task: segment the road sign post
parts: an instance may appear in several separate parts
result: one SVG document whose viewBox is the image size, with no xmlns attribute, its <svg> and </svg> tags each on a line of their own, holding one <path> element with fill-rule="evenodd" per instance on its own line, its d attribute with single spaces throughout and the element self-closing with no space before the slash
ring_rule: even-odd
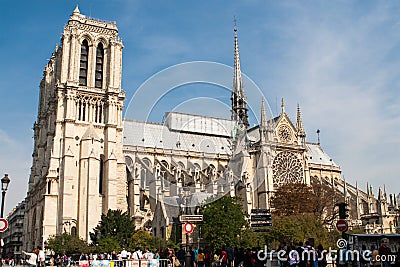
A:
<svg viewBox="0 0 400 267">
<path fill-rule="evenodd" d="M 252 230 L 252 232 L 260 232 L 258 233 L 268 232 L 270 227 L 272 226 L 272 216 L 269 209 L 252 209 L 251 212 L 250 219 L 250 223 Z"/>
<path fill-rule="evenodd" d="M 348 225 L 347 221 L 343 219 L 339 219 L 336 223 L 336 227 L 338 231 L 342 232 L 346 232 L 348 229 Z"/>
<path fill-rule="evenodd" d="M 180 215 L 179 217 L 179 221 L 182 222 L 199 222 L 203 221 L 203 215 Z"/>
<path fill-rule="evenodd" d="M 0 218 L 0 232 L 4 232 L 8 227 L 8 223 L 7 219 L 3 218 Z"/>
<path fill-rule="evenodd" d="M 192 224 L 188 222 L 187 221 L 184 225 L 184 229 L 187 234 L 189 234 L 193 232 L 194 228 L 193 224 Z"/>
</svg>

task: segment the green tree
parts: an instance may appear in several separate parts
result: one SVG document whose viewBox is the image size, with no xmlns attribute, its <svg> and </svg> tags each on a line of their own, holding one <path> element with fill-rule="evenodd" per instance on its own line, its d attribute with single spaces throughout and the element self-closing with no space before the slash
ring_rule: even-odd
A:
<svg viewBox="0 0 400 267">
<path fill-rule="evenodd" d="M 104 237 L 106 238 L 101 238 L 97 247 L 96 250 L 98 250 L 97 253 L 102 252 L 108 252 L 108 253 L 114 250 L 117 251 L 121 251 L 121 247 L 119 243 L 115 238 L 111 237 Z"/>
<path fill-rule="evenodd" d="M 61 254 L 65 253 L 68 255 L 75 254 L 83 252 L 86 253 L 88 250 L 88 244 L 82 239 L 81 239 L 77 236 L 72 235 L 65 233 L 61 234 L 52 236 L 47 240 L 47 244 L 46 249 L 49 249 L 53 251 L 57 254 Z"/>
<path fill-rule="evenodd" d="M 135 231 L 135 225 L 133 220 L 132 220 L 127 212 L 122 213 L 122 210 L 108 210 L 107 214 L 102 214 L 100 223 L 92 230 L 94 231 L 90 233 L 90 237 L 94 245 L 99 245 L 105 242 L 104 239 L 117 241 L 120 247 L 128 247 L 132 236 Z"/>
<path fill-rule="evenodd" d="M 131 244 L 131 248 L 133 248 L 133 249 L 138 247 L 142 249 L 146 248 L 150 248 L 154 247 L 155 243 L 153 238 L 147 231 L 143 230 L 137 230 L 132 236 Z"/>
<path fill-rule="evenodd" d="M 246 249 L 248 248 L 252 248 L 256 246 L 258 246 L 263 247 L 265 244 L 265 234 L 263 233 L 258 233 L 252 232 L 252 230 L 251 228 L 247 228 L 243 230 L 241 236 L 240 235 L 239 247 L 242 247 Z"/>
<path fill-rule="evenodd" d="M 276 243 L 284 241 L 290 243 L 304 241 L 310 238 L 314 238 L 315 244 L 321 244 L 326 247 L 333 246 L 336 241 L 338 234 L 336 231 L 328 231 L 328 228 L 332 226 L 333 221 L 337 214 L 334 203 L 340 198 L 339 194 L 334 192 L 331 187 L 315 182 L 310 186 L 300 183 L 291 183 L 285 184 L 278 188 L 275 192 L 271 202 L 273 209 L 273 226 L 270 232 L 267 236 L 268 239 Z"/>
<path fill-rule="evenodd" d="M 306 185 L 303 183 L 288 183 L 279 187 L 274 193 L 272 199 L 272 203 L 273 211 L 274 215 L 282 216 L 286 216 L 297 215 L 302 214 L 313 213 L 315 209 L 316 200 L 311 187 Z"/>
<path fill-rule="evenodd" d="M 314 214 L 303 214 L 301 215 L 284 216 L 280 217 L 276 216 L 273 219 L 273 225 L 268 235 L 268 240 L 275 241 L 275 246 L 278 243 L 283 241 L 290 244 L 293 243 L 297 243 L 300 241 L 304 242 L 306 240 L 310 238 L 314 238 L 315 245 L 321 244 L 325 247 L 334 246 L 338 233 L 335 231 L 329 231 L 318 219 Z"/>
<path fill-rule="evenodd" d="M 249 227 L 246 219 L 248 216 L 243 210 L 240 199 L 236 197 L 233 198 L 229 196 L 224 196 L 218 199 L 208 199 L 205 204 L 200 207 L 200 211 L 203 215 L 202 233 L 204 241 L 214 248 L 220 248 L 227 245 L 234 246 L 240 244 L 240 238 L 244 230 Z"/>
</svg>

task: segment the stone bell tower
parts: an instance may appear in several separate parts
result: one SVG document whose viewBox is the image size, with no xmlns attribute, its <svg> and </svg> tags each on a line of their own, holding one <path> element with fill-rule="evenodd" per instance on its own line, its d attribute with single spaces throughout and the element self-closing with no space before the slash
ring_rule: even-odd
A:
<svg viewBox="0 0 400 267">
<path fill-rule="evenodd" d="M 25 243 L 28 249 L 44 244 L 49 236 L 65 232 L 77 235 L 89 242 L 89 233 L 98 223 L 102 213 L 106 213 L 108 209 L 127 210 L 126 193 L 126 170 L 122 149 L 122 114 L 125 92 L 121 91 L 122 57 L 123 46 L 115 23 L 97 20 L 82 15 L 77 6 L 63 30 L 61 46 L 57 46 L 45 68 L 43 78 L 40 84 L 40 97 L 37 121 L 34 125 L 34 145 L 33 160 L 29 182 L 25 228 Z"/>
</svg>

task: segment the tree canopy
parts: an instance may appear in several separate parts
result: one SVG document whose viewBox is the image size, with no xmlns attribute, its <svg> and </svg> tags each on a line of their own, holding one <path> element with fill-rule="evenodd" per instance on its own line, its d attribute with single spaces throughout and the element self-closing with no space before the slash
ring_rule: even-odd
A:
<svg viewBox="0 0 400 267">
<path fill-rule="evenodd" d="M 61 255 L 65 253 L 68 255 L 75 254 L 88 251 L 88 244 L 82 239 L 81 239 L 77 236 L 72 235 L 65 233 L 57 235 L 55 235 L 50 237 L 47 241 L 46 249 L 49 249 L 53 251 L 57 254 Z"/>
<path fill-rule="evenodd" d="M 273 214 L 280 216 L 287 216 L 303 214 L 310 213 L 314 213 L 315 204 L 316 200 L 311 187 L 305 184 L 301 183 L 288 183 L 279 187 L 274 193 L 272 198 Z"/>
<path fill-rule="evenodd" d="M 133 220 L 132 220 L 127 212 L 122 213 L 122 210 L 108 210 L 107 214 L 103 214 L 99 223 L 93 230 L 90 235 L 93 245 L 100 245 L 108 243 L 112 240 L 116 241 L 120 247 L 128 247 L 130 243 L 132 235 L 135 231 L 135 225 Z M 105 240 L 109 240 L 106 243 Z"/>
<path fill-rule="evenodd" d="M 303 183 L 292 183 L 284 184 L 275 191 L 271 203 L 273 215 L 273 225 L 267 239 L 274 241 L 285 241 L 291 243 L 306 240 L 310 238 L 314 238 L 315 242 L 324 246 L 331 245 L 335 242 L 338 233 L 335 231 L 328 231 L 337 215 L 335 208 L 335 203 L 341 198 L 340 194 L 330 187 L 321 183 L 315 182 L 309 186 Z"/>
<path fill-rule="evenodd" d="M 203 215 L 203 223 L 201 228 L 203 239 L 206 242 L 212 247 L 216 248 L 220 248 L 228 245 L 232 246 L 236 245 L 240 245 L 241 236 L 244 230 L 249 227 L 246 218 L 249 216 L 243 210 L 241 202 L 239 198 L 227 196 L 216 199 L 208 199 L 206 203 L 200 207 L 200 211 Z"/>
<path fill-rule="evenodd" d="M 273 225 L 270 230 L 267 236 L 268 240 L 272 241 L 281 242 L 285 242 L 289 244 L 297 243 L 300 241 L 304 242 L 306 240 L 313 238 L 316 245 L 321 244 L 325 247 L 333 246 L 338 238 L 339 234 L 337 231 L 329 231 L 317 217 L 313 214 L 300 214 L 302 215 L 281 216 L 277 216 L 273 217 Z"/>
</svg>

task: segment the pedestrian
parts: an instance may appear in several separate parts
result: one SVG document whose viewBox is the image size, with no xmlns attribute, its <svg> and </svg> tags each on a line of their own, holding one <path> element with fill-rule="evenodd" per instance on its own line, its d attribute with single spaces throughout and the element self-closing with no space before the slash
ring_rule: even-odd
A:
<svg viewBox="0 0 400 267">
<path fill-rule="evenodd" d="M 292 267 L 298 267 L 299 260 L 299 256 L 297 251 L 296 250 L 294 246 L 291 246 L 288 255 L 289 266 Z"/>
<path fill-rule="evenodd" d="M 380 266 L 379 256 L 379 252 L 375 247 L 373 244 L 371 247 L 372 254 L 371 259 L 371 265 L 374 266 Z"/>
<path fill-rule="evenodd" d="M 39 267 L 45 267 L 45 255 L 44 250 L 41 249 L 43 248 L 39 246 L 37 249 L 38 251 L 38 259 Z"/>
<path fill-rule="evenodd" d="M 126 250 L 124 249 L 126 248 L 122 248 L 122 250 L 120 254 L 122 260 L 127 260 L 128 256 L 128 254 Z"/>
<path fill-rule="evenodd" d="M 385 239 L 384 238 L 381 242 L 381 246 L 380 246 L 378 251 L 379 253 L 381 264 L 382 267 L 390 267 L 391 265 L 390 257 L 391 253 L 391 251 L 389 247 L 387 245 L 387 240 Z"/>
<path fill-rule="evenodd" d="M 172 264 L 173 267 L 179 267 L 181 266 L 179 260 L 177 258 L 173 249 L 169 249 L 168 252 L 168 258 Z"/>
<path fill-rule="evenodd" d="M 37 265 L 37 257 L 38 259 L 37 255 L 38 251 L 36 250 L 35 250 L 31 253 L 29 253 L 24 251 L 21 252 L 29 257 L 30 258 L 26 260 L 26 262 L 28 266 L 29 267 L 36 267 Z"/>
<path fill-rule="evenodd" d="M 181 245 L 179 250 L 178 251 L 176 257 L 177 255 L 177 257 L 180 262 L 181 266 L 184 266 L 185 260 L 185 253 L 186 255 L 184 248 L 183 250 L 183 246 Z"/>
<path fill-rule="evenodd" d="M 143 258 L 143 256 L 142 252 L 138 246 L 135 251 L 132 255 L 132 259 L 137 260 L 139 260 Z"/>
<path fill-rule="evenodd" d="M 327 261 L 326 254 L 322 245 L 320 243 L 317 248 L 317 255 L 318 267 L 326 267 L 327 265 Z"/>
<path fill-rule="evenodd" d="M 154 257 L 154 259 L 159 260 L 160 258 L 159 250 L 155 250 Z"/>
<path fill-rule="evenodd" d="M 227 253 L 225 249 L 223 249 L 221 250 L 220 263 L 221 265 L 219 266 L 223 267 L 227 267 L 228 257 Z"/>
<path fill-rule="evenodd" d="M 368 259 L 371 255 L 371 252 L 368 250 L 367 249 L 365 244 L 363 245 L 362 246 L 360 258 L 360 267 L 370 267 L 370 263 Z"/>
<path fill-rule="evenodd" d="M 204 267 L 205 261 L 205 255 L 202 249 L 199 249 L 198 252 L 197 259 L 197 263 L 198 267 Z"/>
<path fill-rule="evenodd" d="M 226 249 L 225 249 L 227 253 L 227 266 L 229 267 L 233 267 L 234 255 L 234 251 L 230 246 L 226 246 Z"/>
<path fill-rule="evenodd" d="M 296 251 L 297 251 L 299 256 L 298 267 L 306 267 L 305 253 L 304 250 L 305 252 L 303 245 L 304 244 L 300 241 L 297 246 Z"/>
</svg>

